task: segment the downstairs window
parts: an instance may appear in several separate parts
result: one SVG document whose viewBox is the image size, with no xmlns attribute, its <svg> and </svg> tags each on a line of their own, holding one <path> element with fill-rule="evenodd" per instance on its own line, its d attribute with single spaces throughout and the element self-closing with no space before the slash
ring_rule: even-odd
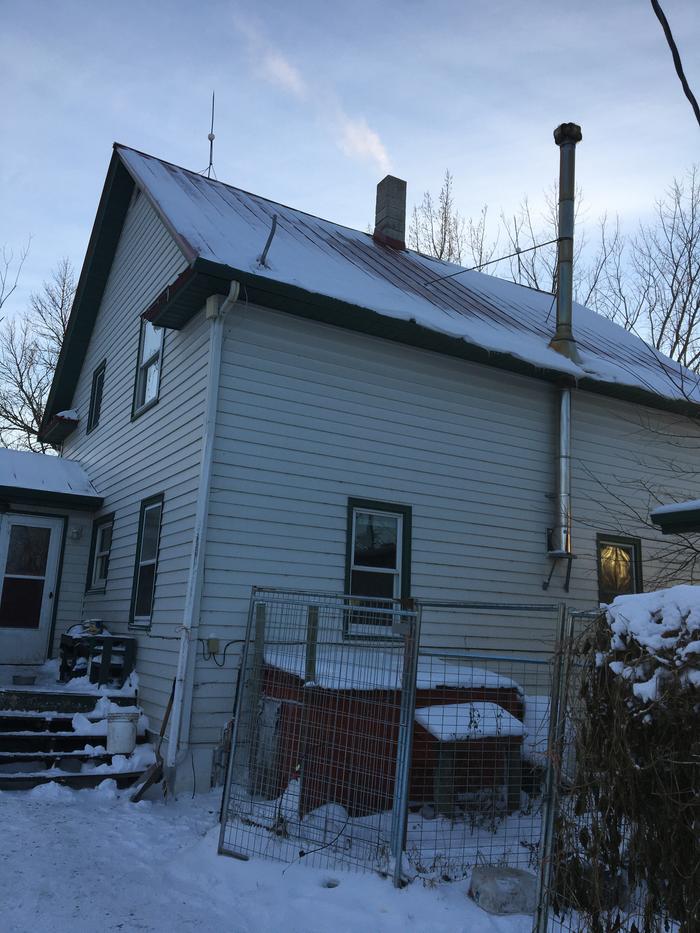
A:
<svg viewBox="0 0 700 933">
<path fill-rule="evenodd" d="M 642 592 L 641 544 L 640 539 L 599 534 L 597 538 L 597 555 L 599 602 L 610 604 L 616 596 Z"/>
</svg>

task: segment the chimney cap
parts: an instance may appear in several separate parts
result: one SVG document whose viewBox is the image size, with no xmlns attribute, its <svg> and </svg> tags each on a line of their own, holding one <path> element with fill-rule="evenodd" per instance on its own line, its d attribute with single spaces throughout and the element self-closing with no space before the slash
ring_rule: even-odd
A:
<svg viewBox="0 0 700 933">
<path fill-rule="evenodd" d="M 554 131 L 554 139 L 557 146 L 571 143 L 576 144 L 582 141 L 582 133 L 581 128 L 577 123 L 561 123 Z"/>
</svg>

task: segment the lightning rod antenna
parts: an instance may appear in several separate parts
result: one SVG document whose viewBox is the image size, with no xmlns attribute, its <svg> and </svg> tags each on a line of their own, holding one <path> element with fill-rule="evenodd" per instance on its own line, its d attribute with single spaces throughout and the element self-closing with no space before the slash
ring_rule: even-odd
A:
<svg viewBox="0 0 700 933">
<path fill-rule="evenodd" d="M 211 117 L 211 127 L 208 135 L 209 145 L 209 163 L 207 169 L 207 178 L 211 178 L 211 173 L 213 169 L 213 152 L 215 136 L 214 131 L 215 101 L 215 93 L 213 90 L 212 94 Z"/>
</svg>

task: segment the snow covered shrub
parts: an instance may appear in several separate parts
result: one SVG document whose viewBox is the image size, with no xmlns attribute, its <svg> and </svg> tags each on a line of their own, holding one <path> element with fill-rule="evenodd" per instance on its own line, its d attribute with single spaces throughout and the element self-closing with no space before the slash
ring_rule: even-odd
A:
<svg viewBox="0 0 700 933">
<path fill-rule="evenodd" d="M 664 591 L 616 598 L 576 644 L 574 662 L 576 693 L 568 705 L 575 724 L 575 763 L 573 785 L 564 793 L 557 833 L 556 873 L 557 907 L 577 909 L 587 931 L 609 933 L 622 928 L 647 933 L 669 929 L 670 919 L 677 921 L 680 933 L 696 933 L 700 928 L 700 587 L 678 586 Z M 634 914 L 634 924 L 620 927 L 625 913 Z"/>
</svg>

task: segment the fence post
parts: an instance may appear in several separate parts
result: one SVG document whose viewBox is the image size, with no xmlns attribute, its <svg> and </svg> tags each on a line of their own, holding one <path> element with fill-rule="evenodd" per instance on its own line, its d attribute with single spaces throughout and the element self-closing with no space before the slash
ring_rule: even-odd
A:
<svg viewBox="0 0 700 933">
<path fill-rule="evenodd" d="M 403 885 L 402 870 L 407 824 L 408 801 L 416 696 L 416 687 L 420 624 L 420 611 L 407 617 L 401 617 L 401 623 L 408 625 L 404 637 L 404 649 L 401 688 L 401 699 L 392 818 L 392 833 L 391 846 L 393 861 L 393 883 L 396 888 Z"/>
<path fill-rule="evenodd" d="M 316 605 L 309 605 L 307 611 L 307 625 L 306 648 L 305 671 L 305 683 L 315 682 L 316 678 L 316 670 L 317 648 L 319 624 L 319 607 Z"/>
<path fill-rule="evenodd" d="M 544 816 L 537 890 L 537 908 L 533 933 L 547 933 L 548 926 L 555 824 L 561 770 L 566 712 L 566 700 L 565 685 L 571 648 L 573 620 L 572 616 L 567 614 L 566 605 L 562 603 L 559 610 L 558 631 L 558 644 L 554 659 L 550 697 L 547 764 L 543 805 Z"/>
</svg>

